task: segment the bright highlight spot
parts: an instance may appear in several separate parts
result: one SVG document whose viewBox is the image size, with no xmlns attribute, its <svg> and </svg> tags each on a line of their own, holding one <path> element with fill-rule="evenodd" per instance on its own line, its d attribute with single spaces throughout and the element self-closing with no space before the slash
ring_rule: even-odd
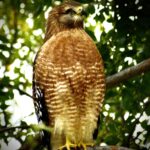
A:
<svg viewBox="0 0 150 150">
<path fill-rule="evenodd" d="M 129 112 L 126 112 L 124 115 L 124 120 L 127 120 L 129 116 Z"/>
<path fill-rule="evenodd" d="M 38 30 L 34 30 L 33 33 L 35 36 L 38 36 L 42 34 L 43 33 L 41 29 L 36 29 Z"/>
<path fill-rule="evenodd" d="M 33 19 L 29 18 L 27 18 L 26 21 L 29 27 L 29 28 L 33 28 Z"/>
</svg>

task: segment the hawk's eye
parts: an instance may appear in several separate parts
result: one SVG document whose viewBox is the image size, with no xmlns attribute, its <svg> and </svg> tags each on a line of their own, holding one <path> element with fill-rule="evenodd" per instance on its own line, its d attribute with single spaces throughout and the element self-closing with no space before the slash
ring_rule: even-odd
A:
<svg viewBox="0 0 150 150">
<path fill-rule="evenodd" d="M 77 13 L 71 8 L 70 8 L 66 10 L 65 13 L 66 14 L 72 14 L 72 15 Z"/>
</svg>

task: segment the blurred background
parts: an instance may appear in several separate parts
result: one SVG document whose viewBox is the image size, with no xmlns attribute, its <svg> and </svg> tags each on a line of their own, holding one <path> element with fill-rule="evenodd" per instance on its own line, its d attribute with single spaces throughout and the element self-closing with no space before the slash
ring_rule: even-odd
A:
<svg viewBox="0 0 150 150">
<path fill-rule="evenodd" d="M 32 97 L 32 65 L 36 54 L 43 42 L 45 27 L 45 22 L 52 7 L 61 3 L 61 1 L 45 0 L 0 0 L 0 149 L 5 150 L 13 150 L 20 149 L 24 143 L 31 141 L 35 136 L 37 132 L 35 128 L 29 127 L 29 125 L 37 124 L 37 120 L 35 115 Z M 85 30 L 94 40 L 104 60 L 105 72 L 107 77 L 123 70 L 129 67 L 133 66 L 150 57 L 150 1 L 146 0 L 80 0 L 81 3 L 88 4 L 87 15 L 84 22 Z M 101 145 L 115 145 L 144 150 L 150 149 L 150 72 L 146 72 L 138 75 L 116 86 L 107 89 L 103 109 L 100 115 L 99 134 L 98 132 L 97 143 Z"/>
</svg>

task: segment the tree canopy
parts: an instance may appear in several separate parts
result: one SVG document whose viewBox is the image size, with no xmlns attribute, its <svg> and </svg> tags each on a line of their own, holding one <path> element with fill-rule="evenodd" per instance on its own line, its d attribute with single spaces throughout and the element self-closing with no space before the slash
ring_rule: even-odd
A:
<svg viewBox="0 0 150 150">
<path fill-rule="evenodd" d="M 115 145 L 144 150 L 150 148 L 150 71 L 150 64 L 148 61 L 146 70 L 139 71 L 135 74 L 129 75 L 130 67 L 135 66 L 141 62 L 150 58 L 150 2 L 145 0 L 80 0 L 79 2 L 88 4 L 87 15 L 84 22 L 85 30 L 94 40 L 103 58 L 105 67 L 105 73 L 108 80 L 113 76 L 110 75 L 116 74 L 129 68 L 127 72 L 123 74 L 125 80 L 123 80 L 107 88 L 105 99 L 100 117 L 99 130 L 96 142 L 101 145 Z M 45 22 L 49 11 L 56 5 L 60 4 L 63 1 L 43 0 L 0 0 L 0 149 L 8 149 L 11 145 L 11 150 L 23 147 L 24 143 L 33 141 L 36 134 L 40 127 L 32 125 L 29 120 L 35 119 L 35 115 L 33 107 L 32 94 L 32 66 L 34 58 L 36 54 L 43 42 L 45 27 Z M 20 104 L 23 103 L 23 107 L 17 112 L 16 107 Z M 36 148 L 36 142 L 31 142 L 32 149 Z M 20 115 L 21 112 L 26 112 L 25 116 Z M 18 118 L 17 114 L 22 117 Z M 119 77 L 118 75 L 115 80 Z"/>
</svg>

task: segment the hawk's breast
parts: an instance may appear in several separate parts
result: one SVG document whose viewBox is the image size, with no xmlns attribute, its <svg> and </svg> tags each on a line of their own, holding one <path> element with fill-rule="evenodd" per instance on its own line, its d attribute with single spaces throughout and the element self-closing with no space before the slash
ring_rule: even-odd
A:
<svg viewBox="0 0 150 150">
<path fill-rule="evenodd" d="M 96 126 L 100 109 L 104 96 L 105 84 L 104 75 L 104 71 L 102 59 L 94 43 L 90 37 L 82 30 L 73 29 L 75 30 L 61 32 L 51 37 L 42 47 L 39 53 L 36 61 L 35 70 L 35 78 L 36 82 L 40 85 L 40 88 L 44 90 L 45 96 L 46 105 L 48 109 L 49 118 L 50 122 L 50 126 L 54 127 L 54 131 L 56 135 L 62 134 L 66 134 L 74 143 L 81 141 L 85 141 L 90 142 L 92 139 L 92 135 Z"/>
</svg>

